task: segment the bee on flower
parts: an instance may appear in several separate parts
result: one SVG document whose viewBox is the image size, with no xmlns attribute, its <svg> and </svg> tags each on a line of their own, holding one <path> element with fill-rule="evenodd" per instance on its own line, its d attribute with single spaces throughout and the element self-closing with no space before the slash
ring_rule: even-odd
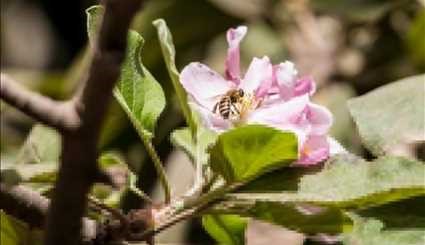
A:
<svg viewBox="0 0 425 245">
<path fill-rule="evenodd" d="M 260 58 L 253 58 L 245 74 L 241 75 L 240 66 L 240 53 L 239 46 L 247 31 L 246 25 L 228 29 L 227 35 L 228 49 L 225 64 L 225 73 L 224 77 L 200 62 L 192 62 L 183 69 L 180 75 L 180 82 L 188 94 L 192 105 L 199 113 L 206 127 L 217 132 L 222 132 L 242 124 L 263 124 L 286 131 L 294 132 L 297 136 L 299 148 L 299 158 L 296 164 L 309 165 L 320 162 L 328 158 L 330 154 L 345 151 L 336 141 L 327 135 L 333 121 L 332 115 L 327 108 L 311 102 L 310 98 L 314 93 L 316 88 L 314 80 L 310 76 L 300 77 L 293 63 L 288 60 L 274 66 L 267 56 Z"/>
</svg>

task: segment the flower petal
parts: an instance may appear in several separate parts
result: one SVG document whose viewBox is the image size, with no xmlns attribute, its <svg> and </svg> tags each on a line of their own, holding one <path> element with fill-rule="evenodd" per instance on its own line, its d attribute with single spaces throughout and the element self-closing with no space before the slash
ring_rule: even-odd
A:
<svg viewBox="0 0 425 245">
<path fill-rule="evenodd" d="M 241 41 L 247 33 L 247 26 L 240 26 L 235 29 L 231 27 L 227 32 L 227 40 L 229 47 L 227 52 L 226 65 L 226 78 L 235 82 L 239 84 L 240 76 L 240 54 L 239 45 Z"/>
<path fill-rule="evenodd" d="M 326 160 L 329 156 L 329 144 L 326 136 L 310 136 L 305 142 L 303 146 L 301 148 L 300 157 L 296 164 L 301 165 L 312 165 L 320 162 Z"/>
<path fill-rule="evenodd" d="M 316 135 L 322 135 L 327 134 L 327 133 L 331 126 L 333 122 L 333 116 L 329 110 L 327 108 L 317 104 L 311 103 L 309 103 L 308 108 L 307 118 L 309 122 L 311 125 L 311 134 Z"/>
<path fill-rule="evenodd" d="M 280 127 L 291 125 L 296 125 L 300 123 L 299 119 L 304 113 L 306 107 L 308 106 L 309 100 L 308 96 L 300 96 L 288 101 L 279 100 L 269 104 L 261 106 L 249 114 L 247 121 L 273 125 Z"/>
<path fill-rule="evenodd" d="M 332 156 L 338 154 L 347 154 L 348 152 L 337 140 L 329 136 L 327 138 L 328 143 L 329 143 L 330 148 L 329 152 L 331 157 Z"/>
<path fill-rule="evenodd" d="M 240 85 L 240 86 L 246 93 L 255 94 L 257 97 L 265 95 L 272 84 L 272 76 L 273 70 L 272 65 L 268 57 L 264 56 L 264 57 L 260 59 L 254 57 L 247 71 L 243 80 Z"/>
<path fill-rule="evenodd" d="M 289 61 L 285 61 L 285 62 L 279 64 L 274 67 L 274 79 L 278 86 L 280 90 L 281 95 L 283 99 L 287 100 L 291 99 L 294 95 L 295 84 L 296 80 L 295 80 L 298 73 L 293 63 Z"/>
<path fill-rule="evenodd" d="M 231 128 L 232 127 L 232 123 L 228 120 L 226 120 L 215 114 L 211 111 L 195 103 L 190 103 L 192 108 L 193 108 L 200 113 L 199 114 L 202 120 L 203 125 L 207 128 L 214 131 L 218 132 L 222 132 Z"/>
<path fill-rule="evenodd" d="M 185 89 L 191 96 L 196 102 L 203 106 L 212 111 L 215 104 L 221 95 L 225 94 L 229 90 L 232 88 L 232 83 L 226 80 L 217 73 L 212 70 L 205 65 L 197 62 L 192 62 L 183 69 L 180 75 L 180 81 Z"/>
<path fill-rule="evenodd" d="M 314 80 L 311 76 L 305 76 L 296 80 L 294 90 L 294 96 L 299 96 L 308 93 L 310 96 L 314 94 L 316 90 L 316 84 Z"/>
</svg>

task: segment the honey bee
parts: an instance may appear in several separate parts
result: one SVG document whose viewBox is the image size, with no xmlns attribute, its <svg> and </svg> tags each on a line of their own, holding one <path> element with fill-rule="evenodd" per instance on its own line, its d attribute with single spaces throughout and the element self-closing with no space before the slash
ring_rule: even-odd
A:
<svg viewBox="0 0 425 245">
<path fill-rule="evenodd" d="M 240 115 L 240 106 L 244 96 L 244 91 L 241 89 L 234 89 L 230 90 L 220 98 L 220 99 L 215 105 L 213 109 L 213 113 L 218 113 L 224 119 L 228 119 L 236 115 Z"/>
</svg>

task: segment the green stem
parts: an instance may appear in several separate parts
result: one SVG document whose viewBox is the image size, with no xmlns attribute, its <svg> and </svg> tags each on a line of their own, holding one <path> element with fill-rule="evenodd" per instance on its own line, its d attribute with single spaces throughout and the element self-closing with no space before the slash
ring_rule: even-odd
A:
<svg viewBox="0 0 425 245">
<path fill-rule="evenodd" d="M 131 186 L 129 187 L 130 191 L 131 191 L 141 198 L 146 201 L 150 204 L 154 203 L 153 202 L 151 198 L 144 192 L 138 188 L 134 186 Z"/>
<path fill-rule="evenodd" d="M 169 183 L 167 179 L 166 173 L 161 161 L 156 151 L 155 150 L 153 145 L 151 141 L 148 137 L 142 135 L 142 137 L 145 147 L 153 162 L 161 184 L 163 188 L 165 196 L 165 204 L 169 204 L 171 200 L 171 193 Z"/>
<path fill-rule="evenodd" d="M 167 179 L 166 174 L 161 161 L 153 145 L 151 140 L 151 136 L 146 133 L 143 128 L 132 115 L 133 115 L 119 93 L 118 93 L 116 89 L 114 91 L 114 95 L 118 102 L 127 114 L 131 122 L 135 128 L 139 136 L 142 140 L 148 153 L 154 164 L 154 166 L 159 177 L 160 182 L 164 190 L 165 198 L 165 203 L 169 204 L 171 200 L 171 193 L 169 183 Z M 147 197 L 147 195 L 143 193 L 140 195 L 140 192 L 135 192 L 138 194 L 142 197 Z"/>
<path fill-rule="evenodd" d="M 190 199 L 185 200 L 183 210 L 177 211 L 177 213 L 167 221 L 163 223 L 158 225 L 156 229 L 148 229 L 143 233 L 142 237 L 147 237 L 160 232 L 181 221 L 194 216 L 200 213 L 204 210 L 213 205 L 225 194 L 236 190 L 244 184 L 242 183 L 234 183 L 234 184 L 222 186 L 210 192 L 203 195 L 198 198 L 194 199 L 188 198 Z"/>
</svg>

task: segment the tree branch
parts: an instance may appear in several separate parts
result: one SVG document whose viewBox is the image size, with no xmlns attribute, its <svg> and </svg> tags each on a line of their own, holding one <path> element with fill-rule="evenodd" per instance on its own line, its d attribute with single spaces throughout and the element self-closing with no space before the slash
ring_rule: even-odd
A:
<svg viewBox="0 0 425 245">
<path fill-rule="evenodd" d="M 37 192 L 23 186 L 7 186 L 6 184 L 0 183 L 0 209 L 4 210 L 9 215 L 11 215 L 27 223 L 30 227 L 43 228 L 45 219 L 49 204 L 49 200 Z M 84 241 L 93 241 L 97 236 L 99 232 L 95 221 L 87 218 L 83 218 L 83 227 L 82 236 Z"/>
<path fill-rule="evenodd" d="M 125 56 L 127 35 L 130 23 L 136 13 L 140 9 L 141 0 L 105 0 L 105 11 L 97 40 L 94 46 L 94 56 L 83 89 L 72 100 L 81 122 L 78 128 L 72 131 L 63 133 L 62 142 L 62 151 L 61 164 L 47 220 L 46 245 L 53 245 L 59 244 L 68 245 L 73 245 L 81 243 L 80 231 L 81 227 L 81 218 L 84 214 L 87 207 L 87 195 L 99 172 L 97 164 L 97 145 L 99 134 L 109 102 L 112 96 L 112 90 L 119 75 L 121 64 Z"/>
<path fill-rule="evenodd" d="M 60 131 L 64 131 L 71 130 L 79 125 L 79 120 L 78 116 L 69 103 L 59 102 L 52 100 L 37 93 L 26 90 L 25 88 L 21 86 L 10 77 L 2 73 L 1 75 L 0 98 L 9 104 L 27 115 L 40 122 L 57 129 Z"/>
</svg>

